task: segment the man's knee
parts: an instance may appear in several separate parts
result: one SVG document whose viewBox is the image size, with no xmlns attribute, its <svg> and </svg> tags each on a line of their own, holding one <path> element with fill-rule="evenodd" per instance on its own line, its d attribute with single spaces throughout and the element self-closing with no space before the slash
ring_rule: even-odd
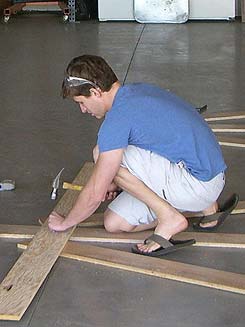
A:
<svg viewBox="0 0 245 327">
<path fill-rule="evenodd" d="M 123 221 L 123 219 L 117 215 L 112 211 L 109 209 L 108 208 L 104 214 L 104 226 L 106 230 L 107 231 L 111 233 L 127 232 L 132 230 L 135 227 L 130 225 L 125 221 Z"/>
<path fill-rule="evenodd" d="M 118 227 L 117 221 L 116 219 L 112 219 L 114 218 L 114 213 L 110 210 L 108 208 L 104 214 L 104 226 L 106 230 L 107 231 L 113 233 L 120 232 L 119 228 Z"/>
<path fill-rule="evenodd" d="M 95 163 L 96 163 L 99 156 L 99 148 L 97 144 L 93 149 L 93 159 Z"/>
</svg>

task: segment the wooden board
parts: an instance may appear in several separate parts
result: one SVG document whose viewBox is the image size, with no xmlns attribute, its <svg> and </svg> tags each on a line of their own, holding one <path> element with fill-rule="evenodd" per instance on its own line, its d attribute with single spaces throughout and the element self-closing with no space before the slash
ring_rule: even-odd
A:
<svg viewBox="0 0 245 327">
<path fill-rule="evenodd" d="M 151 235 L 153 231 L 152 230 L 134 233 L 107 233 L 104 229 L 100 228 L 85 228 L 77 228 L 74 232 L 70 238 L 71 241 L 81 242 L 122 243 L 137 243 L 141 242 Z M 190 232 L 183 232 L 175 236 L 175 238 L 180 239 L 185 239 L 194 238 L 196 242 L 195 246 L 224 247 L 231 248 L 245 248 L 245 234 L 214 233 Z M 23 226 L 15 225 L 11 226 L 7 225 L 4 225 L 4 230 L 0 236 L 15 239 L 31 239 L 37 231 L 41 228 L 37 226 L 33 226 L 33 233 L 31 232 L 32 226 Z"/>
<path fill-rule="evenodd" d="M 71 240 L 76 241 L 116 243 L 132 243 L 130 244 L 140 243 L 150 236 L 153 231 L 151 230 L 141 232 L 131 233 L 107 233 L 104 229 L 98 228 L 99 229 L 93 228 L 79 228 L 72 234 Z M 212 233 L 192 232 L 184 232 L 177 234 L 174 238 L 182 240 L 186 239 L 190 239 L 194 238 L 196 242 L 195 246 L 222 247 L 233 248 L 245 248 L 245 234 Z"/>
<path fill-rule="evenodd" d="M 103 213 L 96 213 L 83 222 L 78 225 L 80 227 L 101 227 L 104 225 L 103 222 Z M 231 213 L 232 215 L 241 214 L 245 214 L 245 201 L 239 201 L 236 207 Z M 201 217 L 202 215 L 203 214 L 199 212 L 197 213 L 186 213 L 185 216 L 187 218 Z M 0 238 L 1 236 L 1 224 L 0 226 Z"/>
<path fill-rule="evenodd" d="M 29 239 L 33 237 L 40 229 L 40 227 L 38 226 L 16 225 L 8 225 L 0 224 L 0 238 L 8 238 L 19 239 L 17 238 Z M 99 227 L 103 226 L 103 213 L 97 213 L 99 214 L 95 214 L 90 217 L 84 222 L 80 224 L 79 223 L 79 227 Z M 232 211 L 232 215 L 239 214 L 244 214 L 245 212 L 245 201 L 239 201 L 237 207 Z"/>
<path fill-rule="evenodd" d="M 245 0 L 241 0 L 241 20 L 243 24 L 245 21 Z"/>
<path fill-rule="evenodd" d="M 218 136 L 218 141 L 220 145 L 232 147 L 244 148 L 245 146 L 245 138 L 226 137 L 222 136 Z"/>
<path fill-rule="evenodd" d="M 211 124 L 209 125 L 213 132 L 218 133 L 244 133 L 245 131 L 245 124 Z"/>
<path fill-rule="evenodd" d="M 20 257 L 4 279 L 0 286 L 0 319 L 9 320 L 20 320 L 46 277 L 54 264 L 70 236 L 75 228 L 74 227 L 63 233 L 57 233 L 49 231 L 47 224 L 44 224 L 35 235 L 28 248 Z M 68 190 L 59 202 L 55 208 L 56 211 L 65 216 L 69 211 L 79 194 Z M 73 182 L 84 184 L 90 175 L 91 169 L 91 163 L 86 163 Z"/>
<path fill-rule="evenodd" d="M 103 213 L 96 213 L 91 216 L 86 220 L 78 225 L 78 227 L 102 227 L 104 226 L 103 219 Z M 240 214 L 244 214 L 245 212 L 245 201 L 239 201 L 236 207 L 231 213 L 233 215 Z M 202 215 L 201 211 L 196 213 L 186 213 L 184 214 L 186 218 L 190 218 L 201 217 Z M 1 226 L 6 226 L 4 225 L 0 225 L 0 238 L 3 232 L 3 231 L 1 228 Z M 5 237 L 7 236 L 2 235 Z"/>
<path fill-rule="evenodd" d="M 79 243 L 69 242 L 65 247 L 61 254 L 62 257 L 78 260 L 82 262 L 87 262 L 124 270 L 143 274 L 187 283 L 241 294 L 245 294 L 245 275 L 243 274 L 232 273 L 204 267 L 172 261 L 165 259 L 153 258 L 116 250 L 88 245 L 84 245 Z M 20 244 L 19 247 L 23 249 L 27 248 L 27 244 Z"/>
<path fill-rule="evenodd" d="M 79 224 L 78 226 L 81 227 L 100 227 L 104 226 L 104 222 L 103 213 L 96 213 L 92 215 L 84 221 Z M 39 224 L 42 225 L 44 224 L 47 218 L 39 218 L 38 221 Z M 1 231 L 1 224 L 0 226 L 0 233 Z M 1 233 L 0 236 L 1 238 Z"/>
<path fill-rule="evenodd" d="M 208 113 L 204 113 L 204 115 L 203 115 L 206 121 L 214 121 L 231 120 L 244 119 L 245 117 L 245 112 L 243 111 L 238 111 L 236 112 L 220 112 Z"/>
</svg>

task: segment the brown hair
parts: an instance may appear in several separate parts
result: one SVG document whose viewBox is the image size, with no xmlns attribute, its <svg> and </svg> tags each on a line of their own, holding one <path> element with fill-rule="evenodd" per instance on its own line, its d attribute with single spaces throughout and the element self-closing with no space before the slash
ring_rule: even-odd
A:
<svg viewBox="0 0 245 327">
<path fill-rule="evenodd" d="M 66 71 L 66 75 L 86 79 L 97 85 L 101 90 L 102 92 L 106 92 L 110 90 L 114 82 L 119 81 L 112 69 L 102 57 L 91 55 L 82 55 L 71 60 L 67 67 Z M 64 79 L 62 86 L 62 94 L 63 98 L 78 96 L 81 95 L 86 96 L 90 96 L 90 89 L 94 87 L 90 84 L 86 84 L 77 86 L 71 86 L 67 84 Z"/>
</svg>

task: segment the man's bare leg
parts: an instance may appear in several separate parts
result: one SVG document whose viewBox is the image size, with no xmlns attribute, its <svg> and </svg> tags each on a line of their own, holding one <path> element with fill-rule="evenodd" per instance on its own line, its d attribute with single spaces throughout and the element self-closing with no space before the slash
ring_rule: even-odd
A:
<svg viewBox="0 0 245 327">
<path fill-rule="evenodd" d="M 216 202 L 214 202 L 210 207 L 200 212 L 199 215 L 197 215 L 194 213 L 184 213 L 185 217 L 194 217 L 196 216 L 200 218 L 201 215 L 208 216 L 214 214 L 218 211 L 218 203 Z M 208 227 L 212 227 L 216 226 L 216 225 L 218 221 L 217 220 L 213 220 L 215 221 L 204 223 L 200 223 L 200 226 L 205 228 Z"/>
<path fill-rule="evenodd" d="M 118 215 L 116 213 L 109 209 L 107 209 L 104 214 L 104 223 L 105 229 L 109 232 L 115 233 L 126 232 L 138 232 L 155 228 L 158 224 L 157 220 L 156 220 L 149 224 L 141 224 L 136 226 L 134 225 L 129 224 L 125 219 Z"/>
<path fill-rule="evenodd" d="M 205 217 L 206 216 L 211 215 L 217 212 L 218 210 L 218 204 L 216 201 L 213 205 L 206 209 L 202 211 Z M 218 221 L 216 219 L 215 221 L 204 223 L 200 223 L 200 226 L 205 228 L 208 227 L 213 227 L 217 225 Z"/>
<path fill-rule="evenodd" d="M 155 233 L 169 240 L 172 236 L 186 229 L 188 225 L 186 218 L 174 208 L 161 198 L 136 177 L 129 172 L 126 168 L 120 168 L 117 175 L 113 181 L 121 188 L 144 203 L 153 210 L 157 217 L 157 225 L 155 229 Z M 150 242 L 149 244 L 138 244 L 139 249 L 144 252 L 151 252 L 159 248 L 158 244 L 154 242 Z M 136 231 L 148 229 L 145 225 L 135 227 L 132 231 Z M 119 229 L 122 230 L 123 226 L 118 226 Z"/>
</svg>

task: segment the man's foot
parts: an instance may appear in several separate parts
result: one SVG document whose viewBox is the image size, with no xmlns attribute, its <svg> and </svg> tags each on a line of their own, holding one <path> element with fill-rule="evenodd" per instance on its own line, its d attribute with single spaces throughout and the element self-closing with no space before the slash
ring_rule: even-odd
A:
<svg viewBox="0 0 245 327">
<path fill-rule="evenodd" d="M 156 250 L 151 252 L 143 252 L 138 249 L 136 245 L 132 248 L 132 252 L 138 254 L 155 257 L 159 257 L 175 251 L 182 248 L 195 244 L 195 240 L 194 239 L 182 240 L 172 240 L 174 239 L 167 240 L 161 236 L 154 233 L 150 237 L 145 240 L 145 244 L 150 241 L 154 241 L 156 243 L 161 247 Z"/>
<path fill-rule="evenodd" d="M 185 230 L 188 226 L 188 223 L 186 219 L 183 215 L 178 212 L 174 210 L 174 212 L 172 212 L 168 218 L 168 220 L 164 219 L 162 223 L 159 218 L 159 222 L 155 230 L 154 234 L 158 235 L 162 237 L 167 240 L 170 240 L 171 236 L 176 234 L 180 232 Z M 149 241 L 149 242 L 145 244 L 146 243 L 137 244 L 137 247 L 141 252 L 148 253 L 155 251 L 161 247 L 159 244 L 153 241 Z"/>
<path fill-rule="evenodd" d="M 205 216 L 210 216 L 214 214 L 218 211 L 218 204 L 216 201 L 214 204 L 205 210 L 202 211 L 204 217 Z M 200 226 L 204 228 L 209 227 L 213 227 L 217 225 L 218 221 L 219 220 L 215 220 L 213 221 L 200 223 Z"/>
<path fill-rule="evenodd" d="M 217 225 L 218 221 L 219 220 L 213 220 L 215 221 L 204 223 L 200 223 L 200 225 L 202 228 L 206 228 L 215 227 Z"/>
<path fill-rule="evenodd" d="M 225 220 L 230 214 L 238 204 L 239 198 L 238 194 L 234 194 L 230 197 L 226 201 L 219 209 L 216 213 L 201 217 L 197 223 L 193 225 L 194 230 L 201 231 L 206 231 L 211 232 L 216 230 L 219 226 L 223 224 Z"/>
</svg>

